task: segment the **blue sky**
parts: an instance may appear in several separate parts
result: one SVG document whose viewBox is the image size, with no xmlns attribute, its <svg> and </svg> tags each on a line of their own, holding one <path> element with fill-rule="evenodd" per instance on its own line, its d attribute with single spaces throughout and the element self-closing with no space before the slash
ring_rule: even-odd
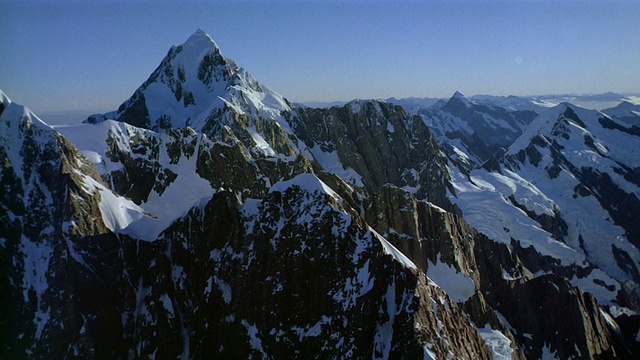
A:
<svg viewBox="0 0 640 360">
<path fill-rule="evenodd" d="M 199 28 L 208 32 L 219 45 L 223 53 L 251 72 L 257 79 L 293 101 L 328 101 L 358 98 L 417 97 L 449 97 L 456 89 L 466 94 L 523 95 L 561 93 L 640 92 L 640 1 L 274 1 L 30 1 L 0 1 L 0 88 L 14 101 L 27 105 L 36 112 L 74 109 L 100 111 L 116 109 L 154 70 L 172 45 L 180 44 Z"/>
</svg>

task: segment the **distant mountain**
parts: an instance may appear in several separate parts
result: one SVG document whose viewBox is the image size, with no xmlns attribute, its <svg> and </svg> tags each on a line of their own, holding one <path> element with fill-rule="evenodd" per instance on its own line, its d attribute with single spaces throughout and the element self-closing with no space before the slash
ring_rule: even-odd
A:
<svg viewBox="0 0 640 360">
<path fill-rule="evenodd" d="M 492 238 L 509 243 L 517 240 L 524 247 L 532 247 L 543 255 L 558 259 L 561 266 L 575 264 L 582 268 L 587 260 L 608 274 L 600 280 L 594 279 L 589 284 L 583 275 L 577 274 L 574 283 L 600 296 L 599 300 L 606 304 L 624 299 L 618 292 L 623 289 L 618 285 L 612 286 L 614 278 L 631 291 L 630 299 L 637 299 L 638 283 L 638 265 L 640 261 L 639 238 L 635 208 L 638 203 L 640 191 L 636 177 L 639 165 L 633 151 L 640 139 L 637 134 L 598 112 L 578 108 L 568 104 L 561 104 L 537 117 L 511 146 L 500 164 L 488 169 L 475 169 L 466 176 L 453 176 L 456 195 L 454 202 L 460 206 L 467 221 Z M 633 301 L 626 306 L 637 307 Z"/>
<path fill-rule="evenodd" d="M 620 94 L 609 92 L 610 93 L 579 95 L 575 94 L 553 95 L 509 96 L 481 95 L 475 95 L 468 97 L 469 100 L 478 105 L 498 106 L 510 111 L 533 111 L 538 113 L 548 108 L 553 107 L 563 102 L 569 102 L 586 108 L 600 110 L 618 105 L 624 101 L 630 102 L 635 104 L 638 103 L 638 94 Z M 403 106 L 409 112 L 414 113 L 419 110 L 435 106 L 440 107 L 448 99 L 426 98 L 404 98 L 400 99 L 390 98 L 385 101 Z"/>
<path fill-rule="evenodd" d="M 346 101 L 338 101 L 328 102 L 312 101 L 308 101 L 310 102 L 295 103 L 296 108 L 297 107 L 301 107 L 320 108 L 330 108 L 336 106 L 340 107 L 344 105 L 348 102 Z"/>
<path fill-rule="evenodd" d="M 537 113 L 546 109 L 545 107 L 537 103 L 531 98 L 512 96 L 507 96 L 475 95 L 469 98 L 476 104 L 499 106 L 511 111 L 532 111 Z"/>
<path fill-rule="evenodd" d="M 629 100 L 628 95 L 625 95 L 609 92 L 608 93 L 579 95 L 575 94 L 551 95 L 542 95 L 523 97 L 526 99 L 531 101 L 536 104 L 546 107 L 553 107 L 564 102 L 568 102 L 589 109 L 600 110 L 618 105 L 621 101 Z"/>
<path fill-rule="evenodd" d="M 527 178 L 557 204 L 566 224 L 566 234 L 557 237 L 575 249 L 580 248 L 591 262 L 618 279 L 640 283 L 640 229 L 636 210 L 640 205 L 640 160 L 635 150 L 640 144 L 640 128 L 629 128 L 596 111 L 584 109 L 565 103 L 541 114 L 509 149 L 504 161 L 505 166 Z M 640 288 L 634 290 L 640 300 Z"/>
<path fill-rule="evenodd" d="M 623 101 L 618 105 L 614 107 L 602 110 L 602 112 L 618 120 L 623 122 L 627 125 L 636 126 L 640 126 L 640 104 L 635 104 L 627 101 Z"/>
<path fill-rule="evenodd" d="M 174 46 L 145 83 L 114 112 L 90 116 L 84 125 L 52 128 L 0 92 L 0 186 L 0 266 L 1 308 L 13 310 L 0 316 L 0 358 L 88 357 L 93 358 L 167 357 L 196 358 L 461 358 L 488 359 L 632 357 L 638 353 L 637 252 L 634 205 L 637 198 L 636 130 L 596 112 L 587 112 L 569 105 L 540 114 L 479 103 L 457 93 L 450 99 L 414 113 L 387 101 L 359 100 L 326 109 L 295 107 L 224 56 L 206 32 L 199 30 L 182 45 Z"/>
<path fill-rule="evenodd" d="M 442 99 L 438 98 L 420 98 L 414 97 L 397 99 L 397 98 L 392 97 L 385 100 L 386 102 L 402 106 L 408 112 L 412 114 L 416 113 L 422 109 L 431 107 L 438 103 Z"/>
<path fill-rule="evenodd" d="M 536 115 L 534 111 L 509 110 L 499 106 L 493 105 L 478 104 L 457 91 L 448 101 L 440 106 L 421 110 L 417 113 L 431 130 L 451 159 L 470 166 L 481 164 L 492 158 L 501 156 L 509 145 L 517 138 Z"/>
</svg>

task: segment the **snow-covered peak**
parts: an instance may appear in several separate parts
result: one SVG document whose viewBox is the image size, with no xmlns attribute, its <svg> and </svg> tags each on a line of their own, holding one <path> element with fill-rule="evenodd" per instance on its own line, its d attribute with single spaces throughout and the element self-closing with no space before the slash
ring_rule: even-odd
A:
<svg viewBox="0 0 640 360">
<path fill-rule="evenodd" d="M 460 92 L 456 91 L 446 104 L 445 107 L 457 107 L 462 106 L 466 108 L 470 108 L 474 105 L 473 102 L 466 97 Z"/>
<path fill-rule="evenodd" d="M 235 67 L 235 64 L 224 56 L 215 42 L 207 33 L 200 29 L 192 35 L 181 45 L 171 48 L 176 55 L 175 60 L 171 62 L 174 69 L 177 65 L 183 67 L 185 74 L 176 73 L 183 78 L 179 80 L 185 81 L 188 77 L 186 75 L 187 70 L 193 70 L 190 75 L 193 77 L 202 77 L 201 73 L 208 67 L 223 66 Z"/>
<path fill-rule="evenodd" d="M 6 107 L 11 103 L 11 101 L 1 89 L 0 90 L 0 100 L 5 108 Z"/>
<path fill-rule="evenodd" d="M 549 135 L 558 121 L 564 118 L 563 114 L 567 113 L 567 109 L 571 109 L 573 112 L 573 105 L 564 102 L 540 113 L 525 130 L 522 134 L 508 149 L 507 154 L 514 154 L 526 148 L 530 144 L 532 139 L 540 135 Z"/>
<path fill-rule="evenodd" d="M 457 91 L 456 90 L 452 97 L 455 98 L 462 99 L 466 99 L 466 98 L 461 92 Z"/>
<path fill-rule="evenodd" d="M 236 132 L 243 128 L 251 132 L 254 139 L 259 138 L 272 139 L 271 135 L 259 134 L 269 126 L 257 125 L 258 122 L 283 122 L 282 112 L 290 110 L 289 103 L 279 94 L 258 82 L 246 69 L 238 67 L 234 61 L 225 57 L 211 37 L 204 30 L 198 30 L 182 44 L 171 48 L 167 55 L 145 83 L 126 101 L 121 105 L 116 114 L 94 115 L 86 122 L 94 123 L 110 119 L 128 123 L 135 126 L 161 132 L 169 128 L 191 128 L 215 138 L 222 129 L 231 128 Z M 239 123 L 235 122 L 239 116 L 247 117 Z M 256 146 L 261 146 L 264 141 L 256 141 Z"/>
<path fill-rule="evenodd" d="M 592 148 L 586 145 L 586 141 L 594 141 L 601 153 L 608 153 L 610 149 L 617 149 L 612 156 L 623 156 L 619 160 L 625 163 L 634 164 L 632 151 L 624 148 L 636 148 L 624 142 L 636 140 L 627 139 L 630 135 L 625 132 L 625 126 L 597 110 L 586 109 L 567 102 L 563 102 L 550 109 L 540 113 L 523 133 L 510 147 L 506 154 L 513 155 L 528 147 L 534 138 L 541 136 L 557 141 L 566 147 L 570 146 L 572 151 L 577 151 L 585 147 Z M 599 146 L 600 140 L 605 141 L 607 145 Z"/>
<path fill-rule="evenodd" d="M 473 103 L 478 104 L 492 106 L 499 106 L 511 111 L 530 111 L 539 112 L 546 109 L 534 103 L 531 99 L 511 95 L 507 96 L 481 95 L 475 95 L 469 98 Z"/>
<path fill-rule="evenodd" d="M 201 29 L 197 29 L 195 33 L 189 37 L 183 45 L 185 47 L 190 47 L 204 49 L 208 48 L 213 50 L 214 49 L 219 49 L 217 45 L 213 39 L 212 39 L 208 33 Z"/>
<path fill-rule="evenodd" d="M 26 123 L 28 127 L 34 126 L 48 130 L 53 130 L 51 127 L 38 117 L 26 107 L 15 103 L 10 100 L 2 90 L 0 90 L 0 96 L 4 109 L 0 113 L 0 117 L 3 121 L 4 126 L 1 128 L 3 133 L 10 128 L 14 128 L 17 132 L 20 128 L 10 124 L 18 124 L 22 122 Z"/>
</svg>

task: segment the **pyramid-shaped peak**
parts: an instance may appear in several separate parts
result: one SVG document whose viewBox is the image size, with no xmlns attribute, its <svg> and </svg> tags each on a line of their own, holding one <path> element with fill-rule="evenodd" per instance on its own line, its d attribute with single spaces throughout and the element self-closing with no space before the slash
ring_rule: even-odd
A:
<svg viewBox="0 0 640 360">
<path fill-rule="evenodd" d="M 461 101 L 466 104 L 466 103 L 471 104 L 471 100 L 465 96 L 465 95 L 458 91 L 456 91 L 453 95 L 450 100 L 456 100 Z"/>
<path fill-rule="evenodd" d="M 215 42 L 207 32 L 199 28 L 194 34 L 192 34 L 182 46 L 185 47 L 192 47 L 202 49 L 219 49 Z"/>
<path fill-rule="evenodd" d="M 198 28 L 192 36 L 201 36 L 210 37 L 208 33 L 202 29 L 200 28 Z"/>
<path fill-rule="evenodd" d="M 460 92 L 456 91 L 451 98 L 450 98 L 445 106 L 445 108 L 449 108 L 451 110 L 455 108 L 459 108 L 461 106 L 465 108 L 469 108 L 474 105 L 471 101 Z"/>
</svg>

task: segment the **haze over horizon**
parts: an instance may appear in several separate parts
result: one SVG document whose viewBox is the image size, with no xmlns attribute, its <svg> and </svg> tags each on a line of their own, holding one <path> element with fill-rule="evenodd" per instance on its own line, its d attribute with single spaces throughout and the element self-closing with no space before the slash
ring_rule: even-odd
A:
<svg viewBox="0 0 640 360">
<path fill-rule="evenodd" d="M 181 44 L 199 27 L 209 33 L 224 54 L 246 69 L 259 81 L 295 102 L 350 100 L 356 98 L 450 97 L 456 90 L 466 94 L 519 95 L 616 92 L 623 93 L 639 92 L 640 75 L 640 1 L 546 1 L 542 2 L 470 1 L 393 1 L 353 2 L 341 1 L 189 2 L 105 1 L 87 3 L 78 1 L 38 1 L 20 2 L 0 0 L 0 87 L 12 100 L 30 107 L 36 113 L 68 110 L 101 111 L 115 110 L 156 68 L 171 46 Z"/>
</svg>

